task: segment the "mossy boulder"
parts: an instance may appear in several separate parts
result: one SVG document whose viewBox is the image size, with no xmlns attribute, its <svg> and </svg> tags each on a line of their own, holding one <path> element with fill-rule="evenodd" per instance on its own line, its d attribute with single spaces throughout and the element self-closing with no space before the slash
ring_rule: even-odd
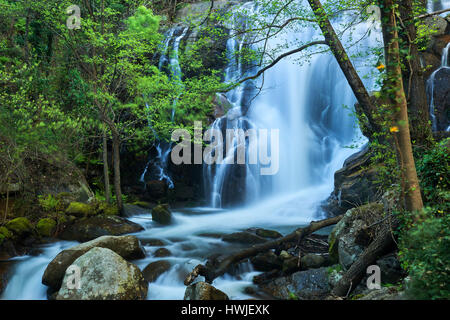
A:
<svg viewBox="0 0 450 320">
<path fill-rule="evenodd" d="M 97 211 L 96 210 L 94 206 L 87 204 L 79 202 L 71 202 L 66 210 L 66 214 L 74 216 L 78 218 L 86 217 L 90 216 L 95 215 Z"/>
<path fill-rule="evenodd" d="M 168 225 L 171 223 L 172 215 L 172 214 L 167 204 L 162 204 L 164 205 L 159 205 L 152 209 L 152 219 L 157 222 L 164 225 Z"/>
<path fill-rule="evenodd" d="M 12 232 L 14 236 L 18 236 L 20 237 L 25 235 L 30 234 L 33 232 L 33 226 L 29 220 L 27 218 L 23 217 L 19 217 L 12 220 L 11 220 L 5 225 L 8 230 Z"/>
<path fill-rule="evenodd" d="M 48 218 L 44 218 L 40 220 L 39 220 L 36 226 L 36 229 L 39 235 L 43 237 L 48 237 L 52 236 L 56 228 L 57 223 L 54 219 Z"/>
<path fill-rule="evenodd" d="M 108 235 L 112 235 L 116 236 L 125 234 L 138 232 L 144 230 L 143 227 L 124 218 L 116 216 L 97 215 L 97 216 L 79 219 L 66 227 L 60 235 L 60 238 L 64 240 L 84 242 L 89 241 L 101 236 Z"/>
<path fill-rule="evenodd" d="M 100 204 L 99 202 L 97 209 L 97 213 L 100 214 L 108 216 L 117 216 L 119 215 L 119 211 L 117 207 L 117 206 L 109 204 L 105 202 L 101 202 Z"/>
<path fill-rule="evenodd" d="M 3 241 L 8 239 L 12 237 L 13 236 L 12 232 L 7 229 L 7 228 L 2 226 L 1 228 L 0 226 L 0 246 L 3 242 Z"/>
</svg>

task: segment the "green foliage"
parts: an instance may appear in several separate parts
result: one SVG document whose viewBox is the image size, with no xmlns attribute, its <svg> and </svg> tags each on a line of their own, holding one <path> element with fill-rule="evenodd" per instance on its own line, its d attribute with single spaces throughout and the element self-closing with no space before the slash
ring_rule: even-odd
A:
<svg viewBox="0 0 450 320">
<path fill-rule="evenodd" d="M 403 213 L 399 216 L 401 220 L 401 226 L 399 232 L 399 255 L 403 268 L 408 271 L 411 280 L 408 284 L 406 289 L 411 298 L 422 299 L 448 299 L 450 295 L 450 269 L 447 264 L 450 259 L 450 217 L 448 213 L 450 209 L 449 201 L 450 197 L 449 183 L 450 167 L 449 138 L 437 144 L 416 161 L 425 208 L 420 214 Z"/>
<path fill-rule="evenodd" d="M 407 286 L 406 291 L 411 298 L 422 299 L 448 299 L 450 296 L 450 268 L 448 264 L 450 260 L 450 252 L 448 249 L 450 246 L 450 217 L 448 213 L 441 217 L 436 217 L 432 209 L 426 208 L 422 213 L 418 221 L 416 216 L 406 216 L 400 238 L 399 249 L 399 255 L 403 268 L 408 271 L 411 279 Z"/>
<path fill-rule="evenodd" d="M 49 212 L 56 211 L 60 206 L 61 205 L 60 200 L 53 196 L 53 195 L 50 194 L 46 196 L 39 195 L 41 196 L 38 196 L 38 200 L 39 204 L 44 211 Z"/>
<path fill-rule="evenodd" d="M 36 229 L 39 235 L 44 237 L 48 237 L 52 236 L 52 235 L 55 230 L 57 224 L 56 221 L 50 218 L 42 218 L 44 219 L 40 219 L 36 225 Z"/>
<path fill-rule="evenodd" d="M 439 215 L 450 212 L 450 147 L 450 138 L 448 138 L 435 145 L 435 147 L 425 154 L 417 162 L 417 169 L 420 180 L 420 184 L 423 195 L 425 205 L 431 206 L 435 211 L 435 213 Z"/>
</svg>

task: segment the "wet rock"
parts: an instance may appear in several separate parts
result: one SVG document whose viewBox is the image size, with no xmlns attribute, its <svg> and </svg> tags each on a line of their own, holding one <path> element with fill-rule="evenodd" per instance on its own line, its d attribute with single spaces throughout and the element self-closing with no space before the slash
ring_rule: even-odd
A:
<svg viewBox="0 0 450 320">
<path fill-rule="evenodd" d="M 395 284 L 406 276 L 405 271 L 403 270 L 399 261 L 395 254 L 391 254 L 381 258 L 377 260 L 375 264 L 380 267 L 381 275 L 381 279 L 382 283 L 387 284 Z"/>
<path fill-rule="evenodd" d="M 283 237 L 281 236 L 283 235 L 278 232 L 273 230 L 262 229 L 259 228 L 255 230 L 256 235 L 257 235 L 264 238 L 275 239 Z"/>
<path fill-rule="evenodd" d="M 333 215 L 338 215 L 343 214 L 348 210 L 360 204 L 379 200 L 378 191 L 379 185 L 376 181 L 377 173 L 379 168 L 371 164 L 371 153 L 367 145 L 364 149 L 348 158 L 344 163 L 343 168 L 337 171 L 334 176 L 335 182 L 334 191 L 324 205 L 323 209 L 327 212 Z"/>
<path fill-rule="evenodd" d="M 81 242 L 89 241 L 104 235 L 120 235 L 138 232 L 144 230 L 143 227 L 122 217 L 100 215 L 102 216 L 97 216 L 81 219 L 70 225 L 65 228 L 59 237 L 64 240 L 73 240 Z"/>
<path fill-rule="evenodd" d="M 157 222 L 164 225 L 167 225 L 171 223 L 172 215 L 168 205 L 164 204 L 165 205 L 159 205 L 152 209 L 152 219 Z"/>
<path fill-rule="evenodd" d="M 8 261 L 0 261 L 0 296 L 2 293 L 7 285 L 9 277 L 9 272 L 11 265 L 12 267 L 12 262 Z"/>
<path fill-rule="evenodd" d="M 59 288 L 67 268 L 78 258 L 93 248 L 96 247 L 106 248 L 111 250 L 118 254 L 123 258 L 129 260 L 139 259 L 145 257 L 145 252 L 141 246 L 138 239 L 134 236 L 103 236 L 96 239 L 76 246 L 62 251 L 51 261 L 44 272 L 42 279 L 43 284 L 55 289 Z"/>
<path fill-rule="evenodd" d="M 283 274 L 290 274 L 300 270 L 300 266 L 298 257 L 291 256 L 291 257 L 284 260 L 283 259 L 282 270 Z"/>
<path fill-rule="evenodd" d="M 318 269 L 313 269 L 305 271 L 300 271 L 286 277 L 278 278 L 266 284 L 262 285 L 263 290 L 275 298 L 286 300 L 294 295 L 302 300 L 310 300 L 321 299 L 329 293 L 330 289 L 328 281 L 328 273 L 327 268 L 322 268 Z"/>
<path fill-rule="evenodd" d="M 238 232 L 223 236 L 222 239 L 224 241 L 234 243 L 253 244 L 257 244 L 266 242 L 268 240 L 252 233 L 245 231 L 243 232 Z"/>
<path fill-rule="evenodd" d="M 167 257 L 172 255 L 171 251 L 165 248 L 159 248 L 161 249 L 157 249 L 154 254 L 154 257 Z"/>
<path fill-rule="evenodd" d="M 184 300 L 229 300 L 228 296 L 223 292 L 217 289 L 209 284 L 205 282 L 198 282 L 194 284 L 187 287 L 185 293 Z"/>
<path fill-rule="evenodd" d="M 358 299 L 356 300 L 406 300 L 405 294 L 403 291 L 399 291 L 395 288 L 391 288 L 383 287 L 381 289 L 377 290 L 372 290 Z"/>
<path fill-rule="evenodd" d="M 427 27 L 427 29 L 431 31 L 433 35 L 434 36 L 438 36 L 446 34 L 446 32 L 449 27 L 449 25 L 446 19 L 442 17 L 438 16 L 432 16 L 434 17 L 429 17 L 424 19 L 423 22 Z"/>
<path fill-rule="evenodd" d="M 428 79 L 435 70 L 439 68 L 441 64 L 441 60 L 439 56 L 433 53 L 427 52 L 422 52 L 421 51 L 420 56 L 421 63 L 424 68 L 428 68 L 424 71 L 424 79 Z"/>
<path fill-rule="evenodd" d="M 282 265 L 282 260 L 278 258 L 278 256 L 272 251 L 267 251 L 269 252 L 261 253 L 251 258 L 250 260 L 252 264 L 257 271 L 270 271 L 275 269 L 279 269 Z"/>
<path fill-rule="evenodd" d="M 161 261 L 156 261 L 151 263 L 143 270 L 143 274 L 146 281 L 151 282 L 152 282 L 156 281 L 158 277 L 169 270 L 171 266 L 170 262 L 163 260 L 159 260 Z"/>
<path fill-rule="evenodd" d="M 124 204 L 123 206 L 123 210 L 124 216 L 129 217 L 130 217 L 143 214 L 148 214 L 150 210 L 146 209 L 145 209 L 140 206 L 135 205 L 131 204 Z"/>
<path fill-rule="evenodd" d="M 311 253 L 307 254 L 301 258 L 301 268 L 304 269 L 308 269 L 319 268 L 325 266 L 327 263 L 327 259 L 322 255 L 314 254 Z"/>
<path fill-rule="evenodd" d="M 71 274 L 66 274 L 62 282 L 62 286 L 57 295 L 56 300 L 143 300 L 147 298 L 148 284 L 138 267 L 128 262 L 110 249 L 95 247 L 75 260 L 72 265 L 79 267 L 81 272 L 80 284 L 80 288 L 76 290 L 68 288 L 67 284 L 70 283 L 70 278 Z"/>
</svg>

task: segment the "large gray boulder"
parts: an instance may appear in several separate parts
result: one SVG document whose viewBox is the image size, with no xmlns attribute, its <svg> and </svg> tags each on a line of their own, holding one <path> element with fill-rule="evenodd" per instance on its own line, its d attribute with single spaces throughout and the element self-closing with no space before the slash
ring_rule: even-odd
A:
<svg viewBox="0 0 450 320">
<path fill-rule="evenodd" d="M 42 283 L 54 289 L 57 289 L 61 286 L 61 282 L 64 277 L 67 268 L 78 258 L 93 248 L 98 247 L 110 249 L 123 258 L 129 260 L 139 259 L 145 257 L 145 251 L 141 246 L 139 240 L 134 236 L 103 236 L 96 239 L 76 246 L 65 250 L 59 253 L 49 264 L 44 272 L 42 279 Z"/>
<path fill-rule="evenodd" d="M 135 265 L 128 262 L 110 249 L 95 247 L 74 261 L 72 265 L 78 267 L 80 271 L 80 287 L 75 289 L 67 287 L 71 280 L 72 274 L 66 274 L 63 280 L 62 285 L 56 297 L 57 300 L 143 300 L 147 298 L 148 284 L 139 268 Z"/>
<path fill-rule="evenodd" d="M 59 237 L 64 240 L 84 242 L 92 240 L 102 236 L 108 235 L 117 236 L 130 233 L 135 233 L 144 230 L 144 228 L 138 224 L 121 217 L 115 216 L 101 215 L 97 216 L 80 219 L 73 224 L 66 227 Z"/>
<path fill-rule="evenodd" d="M 205 282 L 198 282 L 194 284 L 187 287 L 185 293 L 184 300 L 230 300 L 226 294 Z"/>
<path fill-rule="evenodd" d="M 328 239 L 329 245 L 329 251 L 331 262 L 338 262 L 346 270 L 355 262 L 369 244 L 372 239 L 373 235 L 368 233 L 368 227 L 370 223 L 376 221 L 377 219 L 381 220 L 384 208 L 382 203 L 371 203 L 366 205 L 348 210 L 341 220 L 333 229 Z"/>
</svg>

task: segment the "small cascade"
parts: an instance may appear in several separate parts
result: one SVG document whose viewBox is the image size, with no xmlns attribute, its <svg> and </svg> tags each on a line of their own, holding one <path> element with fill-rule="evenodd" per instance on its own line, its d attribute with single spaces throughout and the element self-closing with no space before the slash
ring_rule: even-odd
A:
<svg viewBox="0 0 450 320">
<path fill-rule="evenodd" d="M 171 115 L 171 121 L 173 121 L 175 116 L 178 99 L 181 94 L 183 88 L 182 81 L 182 73 L 179 61 L 179 50 L 181 42 L 185 37 L 189 29 L 188 27 L 173 27 L 167 33 L 163 45 L 162 54 L 159 61 L 158 67 L 160 71 L 164 71 L 168 73 L 170 78 L 178 89 L 179 95 L 173 100 Z M 152 156 L 150 160 L 147 164 L 141 176 L 140 181 L 145 182 L 146 176 L 154 177 L 161 181 L 165 181 L 170 189 L 174 188 L 174 184 L 168 172 L 169 158 L 172 146 L 172 143 L 160 140 L 157 134 L 151 125 L 150 116 L 148 123 L 152 130 L 156 139 L 156 155 Z M 146 103 L 147 110 L 149 108 L 148 102 Z"/>
<path fill-rule="evenodd" d="M 430 103 L 429 104 L 429 109 L 432 126 L 433 131 L 450 131 L 450 124 L 448 120 L 443 122 L 442 118 L 439 122 L 436 112 L 437 112 L 435 103 L 436 89 L 436 84 L 439 80 L 441 74 L 450 73 L 449 54 L 450 46 L 450 42 L 443 50 L 441 62 L 441 66 L 436 70 L 431 75 L 427 82 L 427 91 Z"/>
</svg>

